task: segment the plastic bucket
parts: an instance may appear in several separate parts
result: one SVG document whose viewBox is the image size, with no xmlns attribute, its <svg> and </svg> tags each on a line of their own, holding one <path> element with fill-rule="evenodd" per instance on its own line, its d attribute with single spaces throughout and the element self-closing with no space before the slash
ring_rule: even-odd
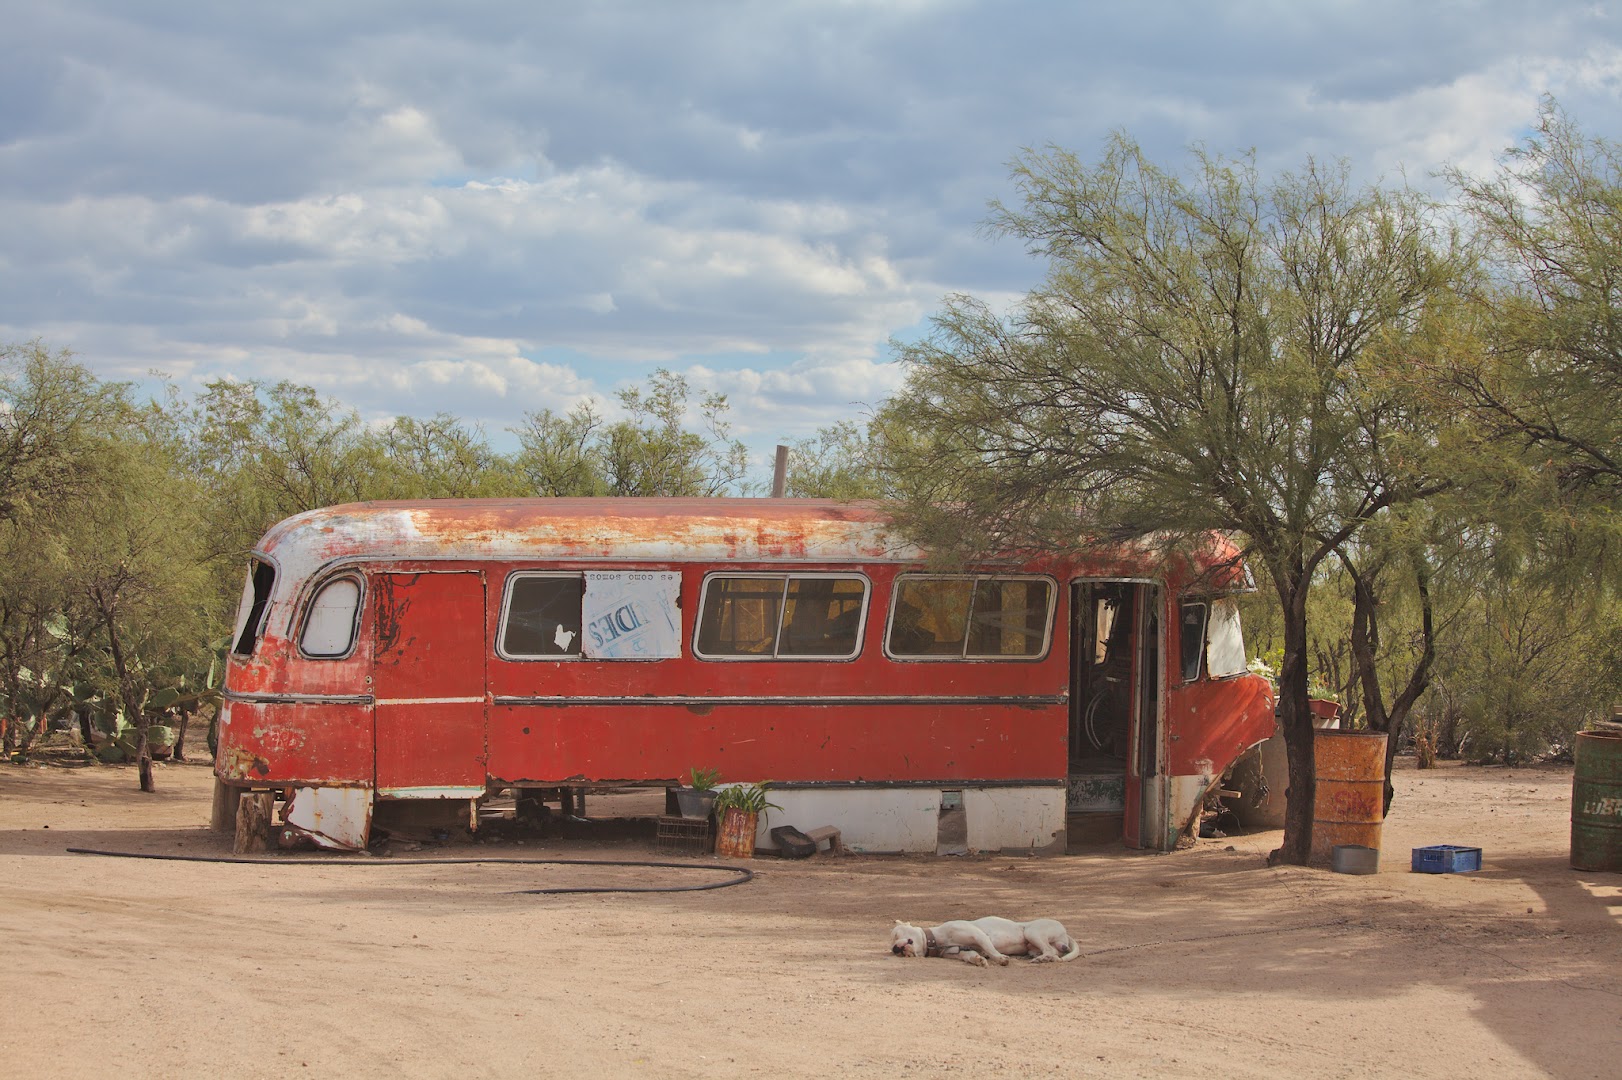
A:
<svg viewBox="0 0 1622 1080">
<path fill-rule="evenodd" d="M 1622 733 L 1603 731 L 1584 731 L 1576 735 L 1571 822 L 1571 867 L 1578 870 L 1622 872 Z"/>
<path fill-rule="evenodd" d="M 1380 849 L 1383 811 L 1386 734 L 1382 733 L 1319 730 L 1314 732 L 1315 774 L 1314 820 L 1310 860 L 1319 865 L 1329 862 L 1335 846 L 1348 845 Z"/>
</svg>

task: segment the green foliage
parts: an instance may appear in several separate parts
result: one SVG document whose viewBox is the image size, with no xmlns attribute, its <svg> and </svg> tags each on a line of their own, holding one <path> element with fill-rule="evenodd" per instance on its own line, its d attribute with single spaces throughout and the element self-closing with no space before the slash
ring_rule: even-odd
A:
<svg viewBox="0 0 1622 1080">
<path fill-rule="evenodd" d="M 702 769 L 695 766 L 690 769 L 690 785 L 693 789 L 702 791 L 713 790 L 722 776 L 717 769 Z"/>
<path fill-rule="evenodd" d="M 526 483 L 528 494 L 547 497 L 585 497 L 605 495 L 607 486 L 596 440 L 603 421 L 590 402 L 586 401 L 564 416 L 548 411 L 526 414 L 524 425 L 513 429 L 523 446 L 515 464 Z"/>
<path fill-rule="evenodd" d="M 1449 498 L 1428 503 L 1422 530 L 1409 513 L 1379 522 L 1346 552 L 1378 589 L 1378 633 L 1371 643 L 1376 683 L 1387 692 L 1380 706 L 1395 705 L 1424 654 L 1422 579 L 1430 600 L 1435 654 L 1427 692 L 1390 723 L 1394 749 L 1420 742 L 1435 756 L 1489 762 L 1521 762 L 1569 753 L 1572 733 L 1608 716 L 1613 702 L 1622 702 L 1621 617 L 1614 592 L 1593 574 L 1596 560 L 1582 551 L 1579 538 L 1563 533 L 1534 536 L 1514 505 L 1468 507 Z M 1343 726 L 1371 727 L 1359 666 L 1349 645 L 1353 619 L 1353 578 L 1339 559 L 1321 568 L 1310 604 L 1313 694 L 1339 698 Z M 1243 601 L 1247 641 L 1263 662 L 1278 663 L 1276 598 L 1260 593 Z M 1509 523 L 1486 520 L 1489 510 Z"/>
<path fill-rule="evenodd" d="M 1014 164 L 1025 207 L 998 207 L 990 227 L 1049 260 L 1048 280 L 1005 317 L 970 297 L 952 297 L 927 340 L 898 348 L 909 375 L 904 390 L 880 413 L 884 466 L 919 523 L 940 538 L 995 548 L 1015 543 L 1070 546 L 1080 525 L 1113 531 L 1231 529 L 1245 533 L 1276 574 L 1328 549 L 1323 541 L 1392 505 L 1445 483 L 1424 456 L 1436 420 L 1386 381 L 1387 368 L 1428 347 L 1435 322 L 1447 319 L 1464 260 L 1448 229 L 1418 196 L 1407 191 L 1349 190 L 1344 171 L 1316 166 L 1263 183 L 1250 162 L 1226 162 L 1195 154 L 1189 179 L 1161 171 L 1125 138 L 1116 138 L 1095 167 L 1059 150 L 1026 154 Z"/>
<path fill-rule="evenodd" d="M 25 750 L 49 720 L 72 706 L 74 685 L 97 657 L 90 640 L 93 623 L 82 605 L 68 539 L 79 527 L 84 507 L 113 480 L 110 452 L 133 418 L 122 385 L 100 383 L 65 351 L 52 353 L 38 342 L 0 348 L 0 710 L 31 723 L 7 728 L 5 751 Z"/>
<path fill-rule="evenodd" d="M 333 504 L 383 497 L 396 487 L 401 467 L 392 467 L 381 437 L 367 429 L 356 413 L 320 396 L 315 390 L 288 382 L 272 384 L 219 379 L 206 383 L 203 392 L 188 403 L 175 392 L 153 420 L 172 449 L 171 459 L 179 477 L 198 488 L 208 506 L 209 528 L 200 534 L 209 566 L 215 608 L 230 611 L 240 592 L 245 555 L 271 525 L 293 514 Z"/>
<path fill-rule="evenodd" d="M 1549 99 L 1534 132 L 1485 178 L 1451 170 L 1464 209 L 1490 257 L 1491 274 L 1475 291 L 1486 348 L 1417 365 L 1413 386 L 1443 399 L 1472 422 L 1446 449 L 1458 470 L 1489 478 L 1491 496 L 1458 531 L 1480 554 L 1458 591 L 1458 617 L 1438 658 L 1437 693 L 1424 704 L 1421 726 L 1430 747 L 1480 760 L 1517 761 L 1569 747 L 1573 730 L 1602 716 L 1622 697 L 1615 654 L 1618 502 L 1622 492 L 1622 146 L 1587 136 Z"/>
<path fill-rule="evenodd" d="M 79 496 L 94 482 L 100 440 L 126 409 L 126 388 L 117 384 L 102 384 L 65 349 L 53 354 L 38 340 L 18 345 L 0 345 L 0 521 L 26 520 L 30 514 L 48 512 Z"/>
<path fill-rule="evenodd" d="M 724 395 L 708 394 L 699 402 L 698 410 L 706 435 L 685 430 L 689 391 L 686 379 L 659 368 L 650 379 L 647 389 L 629 388 L 618 394 L 628 418 L 606 426 L 600 448 L 609 493 L 617 495 L 718 495 L 743 478 L 748 459 L 742 444 L 731 438 L 726 413 L 730 410 Z"/>
<path fill-rule="evenodd" d="M 814 437 L 793 443 L 789 448 L 785 495 L 789 497 L 853 500 L 878 498 L 885 494 L 881 475 L 873 456 L 873 448 L 863 430 L 853 421 L 841 421 L 833 425 L 820 429 Z"/>
<path fill-rule="evenodd" d="M 54 535 L 41 527 L 38 514 L 27 527 L 18 521 L 0 521 L 0 711 L 17 719 L 43 718 L 59 711 L 71 683 L 74 646 L 67 638 L 66 622 L 61 613 L 68 599 L 69 580 Z M 5 751 L 26 750 L 44 725 L 37 725 L 17 731 L 8 730 Z"/>
<path fill-rule="evenodd" d="M 647 386 L 623 389 L 618 395 L 625 418 L 606 423 L 589 400 L 562 417 L 550 410 L 527 414 L 523 425 L 513 430 L 523 446 L 514 466 L 529 484 L 528 494 L 560 496 L 716 496 L 741 486 L 748 465 L 746 448 L 730 435 L 729 406 L 724 395 L 707 394 L 694 407 L 686 379 L 661 368 L 650 376 Z M 696 410 L 702 433 L 688 429 L 689 413 Z"/>
<path fill-rule="evenodd" d="M 494 452 L 479 429 L 466 427 L 456 418 L 442 412 L 427 420 L 399 416 L 376 436 L 383 455 L 373 497 L 395 499 L 512 497 L 527 493 L 523 475 L 513 462 Z"/>
<path fill-rule="evenodd" d="M 769 780 L 757 783 L 734 785 L 721 789 L 716 799 L 714 811 L 718 818 L 728 809 L 735 809 L 747 813 L 762 813 L 769 809 L 781 809 L 781 807 L 768 801 Z"/>
<path fill-rule="evenodd" d="M 209 666 L 224 614 L 214 604 L 216 594 L 200 539 L 208 534 L 208 503 L 200 487 L 181 476 L 161 444 L 136 427 L 106 447 L 108 484 L 83 502 L 64 541 L 73 570 L 74 600 L 95 628 L 92 675 L 114 696 L 144 743 L 150 718 L 149 699 L 154 692 L 198 678 Z M 150 790 L 148 759 L 143 755 L 142 787 Z"/>
<path fill-rule="evenodd" d="M 1540 583 L 1528 575 L 1483 580 L 1438 662 L 1438 693 L 1426 703 L 1424 720 L 1437 738 L 1441 752 L 1484 762 L 1521 763 L 1552 753 L 1569 753 L 1575 732 L 1611 715 L 1611 704 L 1622 699 L 1622 612 L 1611 598 L 1598 595 L 1591 589 Z"/>
<path fill-rule="evenodd" d="M 202 538 L 210 535 L 208 489 L 184 467 L 185 442 L 168 413 L 134 407 L 122 386 L 100 384 L 64 354 L 53 355 L 30 346 L 23 376 L 9 384 L 24 402 L 54 395 L 52 408 L 32 408 L 33 415 L 74 429 L 38 436 L 32 445 L 55 447 L 57 469 L 72 469 L 72 481 L 35 486 L 0 519 L 0 687 L 8 712 L 29 711 L 45 717 L 87 712 L 108 718 L 122 714 L 135 730 L 137 750 L 145 738 L 151 695 L 198 681 L 213 659 L 209 641 L 220 636 L 226 612 L 217 595 Z M 143 787 L 150 783 L 150 772 L 143 767 Z"/>
<path fill-rule="evenodd" d="M 1561 492 L 1596 499 L 1611 508 L 1622 493 L 1622 147 L 1601 139 L 1587 139 L 1552 101 L 1546 101 L 1535 133 L 1506 155 L 1496 174 L 1483 179 L 1452 172 L 1464 204 L 1494 256 L 1495 276 L 1480 298 L 1491 308 L 1490 347 L 1474 363 L 1455 363 L 1439 373 L 1470 410 L 1491 445 L 1551 475 Z"/>
</svg>

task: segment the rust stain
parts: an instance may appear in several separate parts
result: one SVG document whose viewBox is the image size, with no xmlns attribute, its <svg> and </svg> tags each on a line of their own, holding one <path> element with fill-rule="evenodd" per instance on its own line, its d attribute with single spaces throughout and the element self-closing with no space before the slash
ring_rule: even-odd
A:
<svg viewBox="0 0 1622 1080">
<path fill-rule="evenodd" d="M 693 499 L 610 499 L 512 499 L 348 504 L 300 514 L 270 529 L 259 546 L 299 576 L 299 570 L 359 552 L 402 559 L 419 555 L 481 557 L 735 558 L 740 559 L 818 558 L 839 561 L 915 559 L 918 553 L 891 540 L 888 517 L 873 504 L 846 504 L 823 500 Z"/>
<path fill-rule="evenodd" d="M 409 599 L 397 600 L 394 594 L 394 578 L 389 575 L 378 575 L 373 579 L 378 595 L 376 606 L 376 650 L 379 657 L 394 652 L 398 646 L 401 633 L 402 620 L 410 605 Z"/>
<path fill-rule="evenodd" d="M 269 774 L 269 766 L 266 760 L 240 748 L 222 746 L 218 767 L 223 779 L 251 780 L 251 774 L 263 777 Z"/>
</svg>

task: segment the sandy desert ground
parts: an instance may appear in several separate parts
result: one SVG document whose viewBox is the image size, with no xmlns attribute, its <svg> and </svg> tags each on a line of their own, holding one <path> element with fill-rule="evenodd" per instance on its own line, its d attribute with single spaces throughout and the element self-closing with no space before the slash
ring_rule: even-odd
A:
<svg viewBox="0 0 1622 1080">
<path fill-rule="evenodd" d="M 734 888 L 675 894 L 527 895 L 523 888 L 604 884 L 688 884 L 715 878 L 706 871 L 497 864 L 414 865 L 390 858 L 336 857 L 273 866 L 121 859 L 67 854 L 70 847 L 181 855 L 229 855 L 229 840 L 206 830 L 212 780 L 206 766 L 159 766 L 157 794 L 141 795 L 130 768 L 0 767 L 0 1076 L 680 1077 L 962 1076 L 1159 1077 L 1616 1077 L 1622 1074 L 1622 876 L 1569 870 L 1570 769 L 1450 767 L 1402 774 L 1377 876 L 1264 865 L 1279 833 L 1212 839 L 1171 855 L 1104 850 L 1052 858 L 829 857 L 749 860 L 756 879 Z M 991 913 L 1063 920 L 1086 950 L 1076 963 L 980 969 L 949 959 L 901 960 L 886 951 L 893 919 L 926 922 Z M 508 841 L 417 852 L 413 857 L 664 859 L 648 841 Z M 1482 847 L 1484 870 L 1463 876 L 1410 874 L 1409 849 L 1440 842 Z"/>
</svg>

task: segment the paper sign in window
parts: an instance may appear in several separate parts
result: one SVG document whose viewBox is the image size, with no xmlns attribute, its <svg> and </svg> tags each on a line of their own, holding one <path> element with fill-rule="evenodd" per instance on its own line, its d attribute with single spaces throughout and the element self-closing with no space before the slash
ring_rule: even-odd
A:
<svg viewBox="0 0 1622 1080">
<path fill-rule="evenodd" d="M 583 650 L 587 657 L 643 659 L 673 658 L 680 655 L 680 614 L 677 604 L 680 586 L 679 572 L 638 571 L 586 572 L 582 602 Z"/>
</svg>

